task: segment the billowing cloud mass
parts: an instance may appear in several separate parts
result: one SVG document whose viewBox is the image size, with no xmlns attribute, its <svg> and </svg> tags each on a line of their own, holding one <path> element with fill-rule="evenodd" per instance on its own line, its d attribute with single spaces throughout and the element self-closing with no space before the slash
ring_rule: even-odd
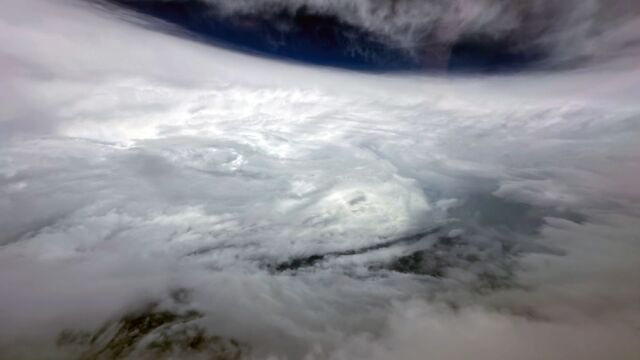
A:
<svg viewBox="0 0 640 360">
<path fill-rule="evenodd" d="M 609 53 L 608 60 L 574 70 L 526 72 L 499 76 L 400 74 L 369 74 L 276 61 L 238 53 L 185 39 L 171 27 L 91 2 L 67 0 L 4 1 L 0 15 L 0 243 L 0 358 L 70 358 L 59 342 L 63 331 L 94 332 L 104 324 L 149 306 L 173 312 L 192 310 L 201 315 L 193 322 L 208 333 L 243 344 L 243 357 L 261 359 L 638 359 L 640 355 L 640 146 L 640 70 L 634 51 Z M 607 39 L 630 37 L 630 28 L 613 23 L 607 27 Z M 309 6 L 364 7 L 360 2 L 298 1 Z M 153 333 L 130 355 L 141 359 Z M 247 1 L 226 5 L 232 12 L 250 8 Z M 601 43 L 593 41 L 589 51 L 605 53 Z M 473 20 L 494 22 L 490 11 Z M 408 3 L 398 2 L 398 11 L 408 11 Z"/>
</svg>

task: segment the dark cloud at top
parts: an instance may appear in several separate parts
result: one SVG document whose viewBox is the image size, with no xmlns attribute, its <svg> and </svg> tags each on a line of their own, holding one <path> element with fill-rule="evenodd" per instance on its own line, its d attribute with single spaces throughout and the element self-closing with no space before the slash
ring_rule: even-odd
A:
<svg viewBox="0 0 640 360">
<path fill-rule="evenodd" d="M 599 1 L 515 1 L 493 0 L 420 1 L 406 0 L 359 1 L 253 0 L 233 1 L 201 0 L 161 1 L 108 0 L 107 3 L 117 4 L 177 25 L 203 40 L 247 51 L 309 63 L 363 70 L 418 70 L 488 72 L 522 70 L 541 68 L 572 67 L 626 50 L 637 40 L 637 24 L 621 38 L 612 40 L 610 34 L 627 25 L 640 10 L 633 0 Z"/>
</svg>

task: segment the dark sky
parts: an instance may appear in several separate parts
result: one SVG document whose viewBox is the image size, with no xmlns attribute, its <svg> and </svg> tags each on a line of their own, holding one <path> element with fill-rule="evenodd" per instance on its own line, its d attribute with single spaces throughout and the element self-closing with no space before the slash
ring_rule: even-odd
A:
<svg viewBox="0 0 640 360">
<path fill-rule="evenodd" d="M 334 16 L 310 11 L 303 7 L 293 11 L 286 9 L 249 15 L 222 16 L 215 8 L 197 0 L 169 1 L 107 0 L 107 2 L 121 5 L 140 13 L 166 21 L 186 30 L 203 41 L 268 56 L 318 65 L 331 66 L 364 71 L 442 71 L 465 72 L 496 72 L 526 69 L 542 57 L 535 51 L 513 45 L 512 40 L 502 37 L 462 37 L 447 43 L 435 40 L 427 35 L 423 41 L 412 48 L 405 48 L 381 39 L 377 35 L 342 21 Z"/>
</svg>

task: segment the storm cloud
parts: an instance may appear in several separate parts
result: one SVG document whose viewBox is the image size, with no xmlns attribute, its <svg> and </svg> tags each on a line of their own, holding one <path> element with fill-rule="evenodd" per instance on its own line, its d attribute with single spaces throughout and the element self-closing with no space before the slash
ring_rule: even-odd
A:
<svg viewBox="0 0 640 360">
<path fill-rule="evenodd" d="M 64 330 L 93 331 L 105 323 L 152 303 L 169 310 L 194 309 L 203 315 L 198 324 L 217 336 L 235 339 L 248 347 L 247 358 L 369 359 L 541 359 L 637 359 L 639 355 L 640 181 L 640 74 L 634 53 L 620 52 L 608 60 L 574 70 L 487 75 L 370 74 L 290 63 L 243 54 L 186 38 L 172 25 L 84 1 L 28 0 L 4 4 L 0 19 L 0 269 L 0 354 L 13 358 L 40 358 L 58 351 L 52 341 Z M 339 8 L 352 6 L 372 17 L 371 2 L 305 2 L 294 3 L 346 16 Z M 252 1 L 224 5 L 227 12 L 253 11 Z M 611 36 L 627 36 L 629 28 L 610 25 Z M 393 37 L 379 22 L 371 20 L 371 30 Z M 347 21 L 366 23 L 368 18 L 353 11 Z M 398 1 L 398 13 L 410 5 Z"/>
</svg>

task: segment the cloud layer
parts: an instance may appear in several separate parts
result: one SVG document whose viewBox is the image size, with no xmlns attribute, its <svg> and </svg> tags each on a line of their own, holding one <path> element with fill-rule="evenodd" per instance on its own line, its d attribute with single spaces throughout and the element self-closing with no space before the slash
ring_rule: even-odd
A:
<svg viewBox="0 0 640 360">
<path fill-rule="evenodd" d="M 64 329 L 95 329 L 102 323 L 151 301 L 178 308 L 169 295 L 177 289 L 188 289 L 189 305 L 206 315 L 200 322 L 214 333 L 249 343 L 254 357 L 362 359 L 414 358 L 465 359 L 472 355 L 482 359 L 601 359 L 636 359 L 640 353 L 637 328 L 640 323 L 638 272 L 640 198 L 639 89 L 632 58 L 619 57 L 619 66 L 602 66 L 564 73 L 486 77 L 377 76 L 274 62 L 209 47 L 163 33 L 142 19 L 123 18 L 86 2 L 31 0 L 8 4 L 0 17 L 0 77 L 0 187 L 0 353 L 24 355 L 22 346 L 49 354 L 48 340 Z M 299 268 L 276 272 L 278 263 L 324 254 L 324 258 Z M 422 262 L 401 272 L 394 261 L 417 253 Z M 49 15 L 35 20 L 33 12 Z M 443 264 L 435 274 L 432 264 Z"/>
</svg>

